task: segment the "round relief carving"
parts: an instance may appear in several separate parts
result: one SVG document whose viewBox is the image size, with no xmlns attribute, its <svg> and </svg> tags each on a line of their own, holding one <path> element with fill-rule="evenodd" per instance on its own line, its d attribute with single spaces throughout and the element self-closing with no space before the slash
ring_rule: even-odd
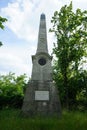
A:
<svg viewBox="0 0 87 130">
<path fill-rule="evenodd" d="M 39 64 L 43 66 L 44 65 L 46 64 L 46 59 L 44 58 L 40 58 L 38 61 Z"/>
</svg>

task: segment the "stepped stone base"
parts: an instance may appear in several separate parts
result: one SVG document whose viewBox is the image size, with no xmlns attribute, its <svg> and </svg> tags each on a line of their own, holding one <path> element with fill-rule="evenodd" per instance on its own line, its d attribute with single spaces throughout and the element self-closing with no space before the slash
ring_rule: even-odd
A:
<svg viewBox="0 0 87 130">
<path fill-rule="evenodd" d="M 37 116 L 35 115 L 44 116 L 55 116 L 55 115 L 59 117 L 60 115 L 61 117 L 61 107 L 59 98 L 58 93 L 58 92 L 57 88 L 56 88 L 54 83 L 50 81 L 30 81 L 26 90 L 23 104 L 22 109 L 22 113 L 26 116 Z"/>
</svg>

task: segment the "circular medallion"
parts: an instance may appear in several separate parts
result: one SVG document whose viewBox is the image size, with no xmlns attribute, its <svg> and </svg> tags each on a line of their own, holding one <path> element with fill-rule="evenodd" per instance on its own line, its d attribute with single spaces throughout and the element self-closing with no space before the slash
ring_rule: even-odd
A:
<svg viewBox="0 0 87 130">
<path fill-rule="evenodd" d="M 46 64 L 46 59 L 44 58 L 40 58 L 38 61 L 39 64 L 43 66 L 44 65 Z"/>
</svg>

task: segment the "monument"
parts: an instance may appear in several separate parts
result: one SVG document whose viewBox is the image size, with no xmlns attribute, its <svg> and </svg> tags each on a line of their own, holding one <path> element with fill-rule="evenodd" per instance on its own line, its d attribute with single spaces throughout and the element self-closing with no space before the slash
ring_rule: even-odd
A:
<svg viewBox="0 0 87 130">
<path fill-rule="evenodd" d="M 57 88 L 53 82 L 52 77 L 52 68 L 51 66 L 52 56 L 50 56 L 48 52 L 47 39 L 46 23 L 46 19 L 44 14 L 41 14 L 40 18 L 40 22 L 38 38 L 38 42 L 36 54 L 32 56 L 32 63 L 33 63 L 31 79 L 28 84 L 28 86 L 25 93 L 22 109 L 23 114 L 27 116 L 41 115 L 44 116 L 50 116 L 54 115 L 59 116 L 61 115 L 61 107 L 58 92 Z"/>
</svg>

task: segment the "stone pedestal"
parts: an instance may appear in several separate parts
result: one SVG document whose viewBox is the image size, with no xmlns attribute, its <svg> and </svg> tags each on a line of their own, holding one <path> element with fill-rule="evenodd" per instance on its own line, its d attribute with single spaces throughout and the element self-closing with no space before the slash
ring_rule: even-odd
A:
<svg viewBox="0 0 87 130">
<path fill-rule="evenodd" d="M 27 116 L 38 116 L 36 115 L 43 116 L 55 116 L 55 115 L 59 117 L 61 114 L 61 108 L 60 101 L 58 96 L 58 92 L 57 88 L 56 88 L 54 83 L 47 81 L 41 82 L 43 81 L 30 81 L 26 90 L 25 96 L 22 109 L 24 115 Z"/>
</svg>

